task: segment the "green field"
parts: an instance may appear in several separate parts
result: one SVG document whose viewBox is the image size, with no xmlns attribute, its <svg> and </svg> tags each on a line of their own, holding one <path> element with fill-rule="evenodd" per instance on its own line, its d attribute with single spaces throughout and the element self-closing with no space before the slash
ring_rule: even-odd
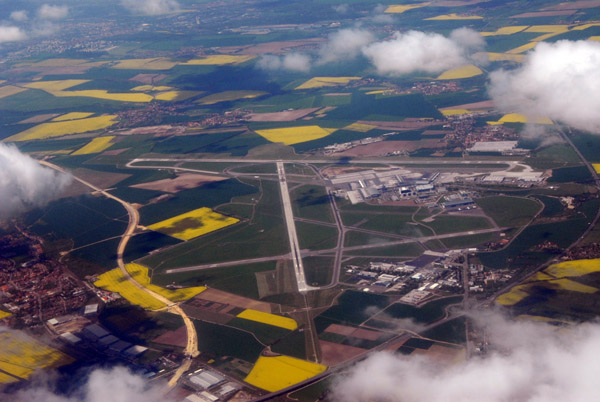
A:
<svg viewBox="0 0 600 402">
<path fill-rule="evenodd" d="M 503 227 L 507 227 L 522 226 L 526 224 L 540 211 L 541 205 L 534 200 L 526 198 L 505 196 L 494 196 L 481 198 L 476 200 L 476 204 L 491 218 L 495 221 L 498 226 Z"/>
<path fill-rule="evenodd" d="M 326 249 L 330 249 L 335 247 L 337 243 L 338 232 L 337 228 L 333 227 L 297 221 L 295 225 L 301 249 L 319 250 Z"/>
<path fill-rule="evenodd" d="M 292 203 L 292 207 L 295 217 L 315 220 L 327 222 L 335 222 L 329 201 L 329 197 L 326 192 L 324 187 L 312 185 L 304 185 L 290 191 L 290 196 Z"/>
<path fill-rule="evenodd" d="M 430 222 L 421 222 L 425 225 L 434 230 L 437 235 L 444 234 L 462 232 L 466 232 L 474 230 L 487 229 L 493 227 L 487 219 L 480 217 L 452 216 L 439 215 L 441 216 L 436 216 L 434 220 Z"/>
</svg>

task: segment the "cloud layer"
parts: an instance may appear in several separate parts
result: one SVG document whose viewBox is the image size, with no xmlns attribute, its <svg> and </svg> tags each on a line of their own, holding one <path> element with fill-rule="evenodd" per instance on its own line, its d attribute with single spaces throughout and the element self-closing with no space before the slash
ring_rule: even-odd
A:
<svg viewBox="0 0 600 402">
<path fill-rule="evenodd" d="M 41 206 L 61 194 L 70 181 L 70 177 L 40 165 L 32 158 L 22 153 L 15 147 L 0 143 L 0 218 L 10 218 L 29 208 Z"/>
<path fill-rule="evenodd" d="M 15 26 L 5 25 L 0 25 L 0 43 L 7 42 L 11 42 L 23 40 L 27 37 L 26 33 L 20 28 Z"/>
<path fill-rule="evenodd" d="M 498 108 L 504 111 L 517 111 L 532 117 L 547 117 L 561 121 L 576 128 L 600 133 L 600 72 L 600 43 L 589 41 L 564 41 L 553 43 L 540 43 L 529 53 L 522 66 L 512 71 L 499 70 L 490 74 L 489 92 Z"/>
<path fill-rule="evenodd" d="M 67 17 L 70 9 L 66 6 L 43 4 L 38 9 L 33 19 L 30 19 L 26 10 L 16 10 L 11 12 L 9 17 L 13 21 L 11 25 L 0 25 L 0 43 L 5 42 L 12 42 L 24 40 L 30 37 L 37 37 L 50 35 L 58 31 L 60 27 L 56 22 Z"/>
<path fill-rule="evenodd" d="M 61 6 L 55 5 L 43 4 L 38 10 L 37 14 L 38 18 L 42 19 L 53 20 L 58 20 L 66 18 L 68 14 L 69 10 L 67 6 Z"/>
<path fill-rule="evenodd" d="M 364 48 L 363 53 L 372 63 L 380 75 L 398 76 L 415 72 L 436 73 L 473 62 L 470 55 L 484 48 L 484 40 L 478 33 L 466 28 L 460 28 L 452 32 L 449 38 L 436 33 L 428 33 L 417 31 L 409 31 L 405 33 L 396 32 L 391 40 L 374 43 Z"/>
<path fill-rule="evenodd" d="M 300 53 L 290 53 L 284 56 L 268 55 L 264 55 L 258 62 L 258 67 L 268 70 L 278 70 L 297 71 L 306 72 L 310 70 L 311 66 L 311 59 L 308 55 Z"/>
<path fill-rule="evenodd" d="M 353 368 L 350 373 L 335 385 L 332 391 L 334 401 L 355 402 L 363 401 L 410 402 L 424 401 L 435 402 L 457 401 L 516 402 L 547 402 L 572 401 L 585 402 L 597 400 L 596 376 L 600 369 L 600 363 L 597 358 L 600 348 L 600 324 L 585 324 L 567 331 L 545 324 L 524 322 L 515 323 L 494 316 L 485 318 L 492 344 L 496 346 L 498 352 L 492 352 L 483 358 L 474 358 L 465 363 L 445 366 L 421 356 L 406 356 L 381 353 L 373 355 Z"/>
<path fill-rule="evenodd" d="M 132 373 L 124 367 L 117 367 L 109 369 L 96 369 L 89 376 L 86 383 L 72 395 L 68 397 L 59 395 L 52 391 L 52 384 L 35 385 L 10 397 L 14 402 L 21 402 L 39 401 L 50 402 L 129 402 L 134 401 L 157 402 L 167 402 L 171 400 L 165 397 L 159 386 L 150 387 L 145 379 Z"/>
<path fill-rule="evenodd" d="M 180 8 L 179 3 L 175 0 L 122 0 L 121 3 L 123 6 L 135 14 L 148 15 L 156 15 L 176 11 Z"/>
<path fill-rule="evenodd" d="M 449 37 L 434 33 L 428 33 L 417 31 L 409 31 L 405 33 L 396 32 L 391 39 L 382 41 L 375 41 L 375 35 L 366 29 L 358 28 L 349 28 L 340 30 L 330 35 L 326 43 L 320 47 L 314 55 L 295 53 L 284 56 L 264 56 L 257 65 L 262 68 L 274 70 L 280 69 L 307 72 L 314 66 L 332 63 L 348 62 L 362 55 L 367 58 L 376 69 L 378 74 L 390 76 L 398 76 L 415 72 L 436 73 L 467 64 L 480 62 L 473 58 L 475 53 L 483 50 L 485 43 L 480 34 L 467 28 L 462 28 L 452 31 Z"/>
</svg>

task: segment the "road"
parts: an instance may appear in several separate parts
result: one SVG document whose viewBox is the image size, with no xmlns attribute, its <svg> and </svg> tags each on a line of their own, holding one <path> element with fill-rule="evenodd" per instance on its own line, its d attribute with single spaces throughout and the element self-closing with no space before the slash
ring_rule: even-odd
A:
<svg viewBox="0 0 600 402">
<path fill-rule="evenodd" d="M 74 179 L 104 196 L 121 204 L 127 211 L 129 218 L 128 226 L 125 232 L 121 237 L 117 250 L 117 263 L 124 277 L 136 287 L 168 306 L 168 311 L 181 316 L 186 327 L 187 333 L 187 344 L 184 352 L 187 357 L 179 368 L 169 382 L 169 386 L 174 386 L 190 364 L 192 358 L 200 354 L 197 347 L 197 334 L 194 325 L 188 316 L 179 306 L 160 294 L 156 293 L 145 287 L 134 279 L 126 269 L 123 257 L 127 244 L 137 228 L 139 223 L 139 213 L 131 204 L 84 180 L 75 176 L 71 175 Z M 65 174 L 70 174 L 62 168 L 47 161 L 39 161 L 40 164 L 58 171 Z"/>
<path fill-rule="evenodd" d="M 293 266 L 299 292 L 303 293 L 316 288 L 307 285 L 301 256 L 299 243 L 295 226 L 294 219 L 285 172 L 285 170 L 283 162 L 277 162 L 277 170 L 279 178 L 280 189 L 283 208 L 290 246 Z"/>
</svg>

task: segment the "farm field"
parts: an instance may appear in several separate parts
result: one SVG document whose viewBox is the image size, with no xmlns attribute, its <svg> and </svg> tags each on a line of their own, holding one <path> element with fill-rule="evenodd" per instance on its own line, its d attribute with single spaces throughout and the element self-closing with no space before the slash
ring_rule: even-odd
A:
<svg viewBox="0 0 600 402">
<path fill-rule="evenodd" d="M 342 86 L 347 84 L 351 81 L 361 79 L 361 77 L 314 77 L 300 85 L 295 88 L 296 90 L 305 89 L 311 89 L 316 88 L 329 87 Z"/>
<path fill-rule="evenodd" d="M 216 104 L 220 102 L 226 102 L 239 100 L 244 99 L 251 99 L 259 97 L 267 94 L 267 92 L 261 91 L 225 91 L 223 92 L 217 93 L 206 96 L 199 99 L 196 102 L 202 105 L 212 105 Z"/>
<path fill-rule="evenodd" d="M 299 143 L 311 141 L 325 137 L 336 131 L 336 129 L 323 128 L 315 125 L 308 126 L 302 126 L 259 130 L 255 132 L 271 142 L 280 142 L 286 145 L 291 145 Z"/>
<path fill-rule="evenodd" d="M 48 368 L 55 368 L 70 363 L 74 360 L 69 356 L 36 340 L 22 332 L 3 329 L 0 333 L 0 342 L 2 345 L 0 352 L 0 370 L 3 374 L 0 378 L 0 384 L 5 384 L 25 380 L 32 376 L 38 370 Z"/>
<path fill-rule="evenodd" d="M 237 317 L 270 325 L 286 329 L 293 330 L 297 329 L 298 325 L 293 319 L 252 309 L 247 309 L 237 315 Z"/>
<path fill-rule="evenodd" d="M 95 138 L 89 143 L 83 147 L 72 153 L 71 155 L 84 155 L 101 152 L 109 148 L 113 145 L 111 142 L 115 137 L 113 136 L 106 136 L 100 137 Z"/>
<path fill-rule="evenodd" d="M 244 380 L 253 385 L 266 390 L 272 392 L 282 389 L 312 377 L 326 370 L 326 366 L 286 356 L 266 357 L 261 355 L 250 373 Z"/>
<path fill-rule="evenodd" d="M 35 140 L 65 136 L 65 135 L 82 133 L 99 130 L 110 127 L 116 123 L 117 115 L 106 115 L 104 116 L 92 117 L 83 119 L 63 121 L 43 123 L 28 129 L 5 139 L 4 141 L 22 141 Z"/>
<path fill-rule="evenodd" d="M 469 65 L 446 71 L 440 75 L 435 79 L 440 80 L 447 80 L 458 79 L 469 78 L 483 74 L 483 71 L 479 68 L 473 65 Z"/>
<path fill-rule="evenodd" d="M 183 240 L 189 240 L 220 229 L 234 224 L 240 221 L 236 218 L 225 216 L 213 211 L 209 208 L 203 207 L 148 226 L 149 229 L 158 231 L 176 238 Z"/>
<path fill-rule="evenodd" d="M 150 310 L 158 310 L 166 307 L 166 305 L 140 289 L 125 278 L 118 267 L 99 276 L 94 285 L 107 290 L 118 293 L 132 304 L 137 305 Z M 174 302 L 184 301 L 206 290 L 206 287 L 195 287 L 173 290 L 164 288 L 151 284 L 148 274 L 148 268 L 138 264 L 127 264 L 126 268 L 129 273 L 138 283 L 154 292 L 159 294 Z"/>
</svg>

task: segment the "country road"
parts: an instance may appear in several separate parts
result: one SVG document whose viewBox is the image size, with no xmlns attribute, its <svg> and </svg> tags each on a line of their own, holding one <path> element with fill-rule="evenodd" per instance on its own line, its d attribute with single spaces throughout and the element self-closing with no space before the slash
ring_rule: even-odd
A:
<svg viewBox="0 0 600 402">
<path fill-rule="evenodd" d="M 182 375 L 190 365 L 191 358 L 196 357 L 199 353 L 197 346 L 197 334 L 194 326 L 191 320 L 181 308 L 170 300 L 163 296 L 145 287 L 134 279 L 126 269 L 123 257 L 127 244 L 137 228 L 139 223 L 139 213 L 131 204 L 84 180 L 67 172 L 63 168 L 46 161 L 39 161 L 40 164 L 65 174 L 70 174 L 74 179 L 104 196 L 121 204 L 127 211 L 129 218 L 128 226 L 125 232 L 121 237 L 117 250 L 117 263 L 124 277 L 135 286 L 139 289 L 150 295 L 157 300 L 167 305 L 169 311 L 182 317 L 187 331 L 187 344 L 184 352 L 187 357 L 179 368 L 169 382 L 170 387 L 174 386 Z"/>
</svg>

